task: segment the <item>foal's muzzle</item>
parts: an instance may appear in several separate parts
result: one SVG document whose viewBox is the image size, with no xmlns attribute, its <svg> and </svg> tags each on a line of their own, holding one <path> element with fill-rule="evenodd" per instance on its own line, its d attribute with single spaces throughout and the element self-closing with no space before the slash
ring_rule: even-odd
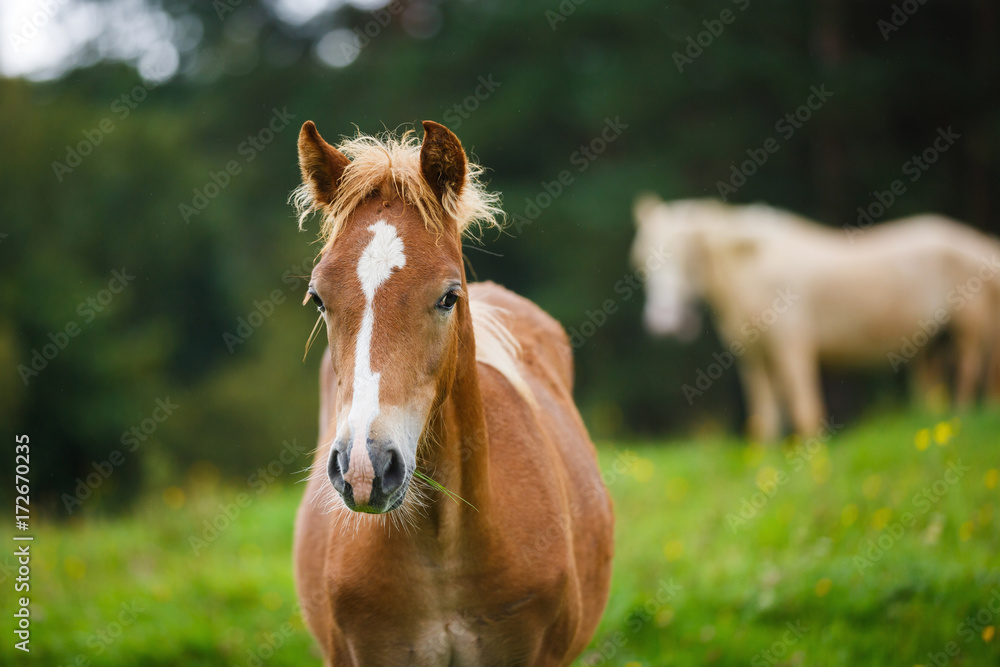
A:
<svg viewBox="0 0 1000 667">
<path fill-rule="evenodd" d="M 355 511 L 370 513 L 384 513 L 395 509 L 402 504 L 410 478 L 400 449 L 389 443 L 370 439 L 363 445 L 342 440 L 334 442 L 328 461 L 328 477 L 348 508 Z M 364 446 L 364 451 L 354 452 L 353 447 Z"/>
</svg>

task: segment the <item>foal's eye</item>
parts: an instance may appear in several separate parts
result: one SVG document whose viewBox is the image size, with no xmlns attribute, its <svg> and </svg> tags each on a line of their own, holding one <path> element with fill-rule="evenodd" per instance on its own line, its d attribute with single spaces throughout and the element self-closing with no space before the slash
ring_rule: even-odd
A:
<svg viewBox="0 0 1000 667">
<path fill-rule="evenodd" d="M 450 291 L 442 297 L 436 305 L 440 309 L 447 311 L 452 310 L 458 299 L 458 292 Z"/>
<path fill-rule="evenodd" d="M 310 300 L 316 305 L 319 312 L 325 312 L 325 307 L 323 302 L 314 289 L 310 287 L 307 293 L 307 301 Z"/>
</svg>

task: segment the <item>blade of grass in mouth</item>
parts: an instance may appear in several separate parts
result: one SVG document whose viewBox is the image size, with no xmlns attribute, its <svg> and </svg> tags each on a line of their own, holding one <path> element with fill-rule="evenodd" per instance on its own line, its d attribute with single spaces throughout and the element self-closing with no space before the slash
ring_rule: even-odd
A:
<svg viewBox="0 0 1000 667">
<path fill-rule="evenodd" d="M 430 477 L 419 471 L 414 471 L 413 475 L 423 480 L 446 495 L 457 503 L 460 501 L 470 506 L 478 512 L 478 508 L 473 505 L 463 498 L 454 493 Z"/>
</svg>

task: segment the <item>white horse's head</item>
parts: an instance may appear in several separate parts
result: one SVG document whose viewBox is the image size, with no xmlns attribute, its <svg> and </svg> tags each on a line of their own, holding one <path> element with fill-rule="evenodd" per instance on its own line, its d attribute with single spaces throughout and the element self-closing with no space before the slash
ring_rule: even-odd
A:
<svg viewBox="0 0 1000 667">
<path fill-rule="evenodd" d="M 649 275 L 645 285 L 646 297 L 644 312 L 644 325 L 653 335 L 672 335 L 682 340 L 692 340 L 701 330 L 701 316 L 697 305 L 700 292 L 698 269 L 699 246 L 697 237 L 696 202 L 681 201 L 667 204 L 654 195 L 641 195 L 635 202 L 633 211 L 637 226 L 637 232 L 631 253 L 632 265 L 643 266 L 651 252 L 658 249 L 665 257 Z"/>
</svg>

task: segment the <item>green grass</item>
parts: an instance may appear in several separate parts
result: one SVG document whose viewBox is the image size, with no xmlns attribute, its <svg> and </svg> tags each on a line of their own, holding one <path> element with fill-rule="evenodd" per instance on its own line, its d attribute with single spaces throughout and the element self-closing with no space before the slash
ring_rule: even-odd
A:
<svg viewBox="0 0 1000 667">
<path fill-rule="evenodd" d="M 1000 640 L 973 619 L 974 631 L 959 625 L 982 610 L 983 626 L 1000 626 L 1000 617 L 987 606 L 995 590 L 1000 609 L 1000 481 L 1000 415 L 982 412 L 951 423 L 920 415 L 884 417 L 840 432 L 806 458 L 787 448 L 766 450 L 733 440 L 601 446 L 601 460 L 616 506 L 616 558 L 611 599 L 592 646 L 578 664 L 603 665 L 996 665 L 1000 660 Z M 32 547 L 32 665 L 163 665 L 249 665 L 259 657 L 269 666 L 319 664 L 311 640 L 296 612 L 291 570 L 292 525 L 302 487 L 273 484 L 259 496 L 253 488 L 218 484 L 210 469 L 197 469 L 179 487 L 150 496 L 125 518 L 92 517 L 67 524 L 39 526 Z M 13 648 L 7 612 L 0 665 L 22 658 Z M 240 513 L 215 540 L 203 524 L 226 514 Z M 859 560 L 882 535 L 887 549 L 869 562 Z M 946 651 L 950 641 L 960 653 L 945 663 L 928 656 Z M 970 469 L 949 483 L 944 473 L 957 462 Z M 195 556 L 190 537 L 206 539 Z M 9 600 L 10 574 L 2 585 Z"/>
</svg>

